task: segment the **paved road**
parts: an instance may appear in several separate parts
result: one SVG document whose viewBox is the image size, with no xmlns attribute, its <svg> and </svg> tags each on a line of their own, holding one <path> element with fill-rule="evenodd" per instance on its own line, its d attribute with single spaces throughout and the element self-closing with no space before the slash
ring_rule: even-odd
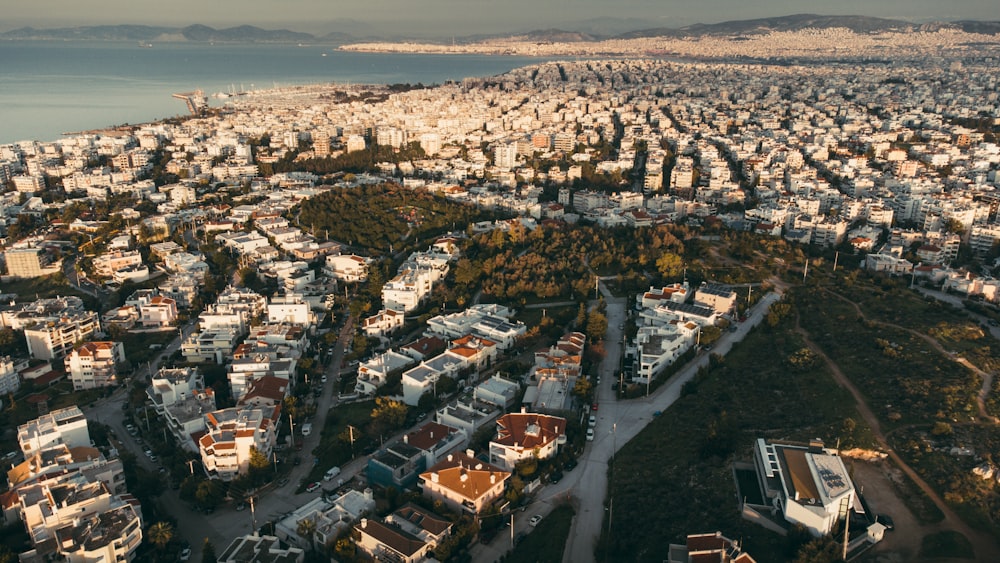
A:
<svg viewBox="0 0 1000 563">
<path fill-rule="evenodd" d="M 594 549 L 605 522 L 609 470 L 613 472 L 612 455 L 652 421 L 655 412 L 664 410 L 680 397 L 680 388 L 710 361 L 708 354 L 700 354 L 667 383 L 645 398 L 630 400 L 617 400 L 611 387 L 620 366 L 623 336 L 619 327 L 624 323 L 630 299 L 614 298 L 602 285 L 602 291 L 607 303 L 608 329 L 605 342 L 606 355 L 599 369 L 601 383 L 595 391 L 600 406 L 595 414 L 598 419 L 594 442 L 588 442 L 576 469 L 566 473 L 558 484 L 545 486 L 525 511 L 514 513 L 514 535 L 531 531 L 528 520 L 532 515 L 547 515 L 555 506 L 568 501 L 572 503 L 577 513 L 573 521 L 564 553 L 564 563 L 577 563 L 595 561 Z M 724 355 L 755 326 L 760 323 L 771 305 L 780 299 L 780 293 L 769 293 L 753 308 L 745 322 L 739 324 L 735 332 L 724 332 L 711 352 Z M 489 545 L 478 544 L 472 548 L 473 561 L 483 563 L 495 562 L 512 548 L 508 529 Z M 613 498 L 610 502 L 612 533 L 619 524 L 613 520 Z"/>
<path fill-rule="evenodd" d="M 608 465 L 613 453 L 617 451 L 649 424 L 657 411 L 663 411 L 679 398 L 682 386 L 694 377 L 700 368 L 709 364 L 708 354 L 700 354 L 666 383 L 648 397 L 627 401 L 615 401 L 610 386 L 619 364 L 620 346 L 607 346 L 608 353 L 600 369 L 602 381 L 599 391 L 600 400 L 596 438 L 588 447 L 574 476 L 577 480 L 566 479 L 551 491 L 547 490 L 541 495 L 543 502 L 551 504 L 571 488 L 577 502 L 577 514 L 570 532 L 564 554 L 564 562 L 571 563 L 594 561 L 594 549 L 604 522 L 608 471 L 614 471 Z M 781 298 L 780 292 L 767 295 L 755 306 L 745 322 L 739 324 L 735 332 L 724 332 L 711 351 L 721 355 L 728 353 L 734 343 L 741 341 L 751 328 L 759 324 L 772 304 Z M 618 327 L 624 317 L 626 300 L 614 304 L 606 297 L 609 302 L 608 311 L 609 319 L 608 342 L 622 339 Z M 613 532 L 616 524 L 613 518 L 613 497 L 609 502 L 609 520 Z"/>
</svg>

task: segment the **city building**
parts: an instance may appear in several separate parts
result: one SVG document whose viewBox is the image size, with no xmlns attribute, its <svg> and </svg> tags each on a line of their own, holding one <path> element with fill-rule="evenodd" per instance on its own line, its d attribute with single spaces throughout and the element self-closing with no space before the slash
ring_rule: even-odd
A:
<svg viewBox="0 0 1000 563">
<path fill-rule="evenodd" d="M 252 454 L 256 451 L 266 459 L 270 457 L 276 438 L 276 426 L 282 407 L 264 408 L 245 406 L 219 410 L 204 415 L 206 425 L 205 434 L 198 439 L 199 450 L 205 471 L 209 477 L 229 481 L 248 472 Z"/>
<path fill-rule="evenodd" d="M 61 261 L 55 260 L 42 248 L 30 247 L 16 247 L 8 249 L 4 254 L 8 275 L 15 278 L 31 278 L 54 274 L 61 271 Z"/>
<path fill-rule="evenodd" d="M 431 553 L 449 534 L 452 528 L 452 523 L 412 503 L 408 503 L 382 520 L 363 518 L 354 528 L 357 547 L 377 561 L 392 561 L 400 563 L 416 563 L 427 560 Z"/>
<path fill-rule="evenodd" d="M 53 411 L 28 422 L 18 427 L 17 438 L 20 449 L 26 459 L 39 451 L 62 443 L 69 447 L 90 446 L 90 437 L 87 420 L 77 405 Z"/>
<path fill-rule="evenodd" d="M 82 344 L 66 357 L 64 361 L 65 368 L 75 390 L 93 389 L 114 386 L 121 383 L 118 376 L 119 367 L 125 362 L 124 346 L 121 342 L 101 341 L 93 341 Z"/>
<path fill-rule="evenodd" d="M 29 353 L 32 357 L 45 360 L 60 359 L 66 356 L 78 342 L 87 340 L 100 330 L 99 318 L 96 312 L 87 311 L 80 313 L 64 316 L 57 319 L 26 327 L 24 331 Z"/>
</svg>

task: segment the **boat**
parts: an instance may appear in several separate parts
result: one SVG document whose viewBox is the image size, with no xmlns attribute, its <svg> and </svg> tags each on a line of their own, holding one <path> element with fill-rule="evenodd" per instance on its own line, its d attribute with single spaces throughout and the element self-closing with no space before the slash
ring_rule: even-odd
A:
<svg viewBox="0 0 1000 563">
<path fill-rule="evenodd" d="M 139 47 L 144 48 L 151 48 L 153 47 L 152 43 L 151 43 L 144 41 L 140 41 L 139 43 Z"/>
</svg>

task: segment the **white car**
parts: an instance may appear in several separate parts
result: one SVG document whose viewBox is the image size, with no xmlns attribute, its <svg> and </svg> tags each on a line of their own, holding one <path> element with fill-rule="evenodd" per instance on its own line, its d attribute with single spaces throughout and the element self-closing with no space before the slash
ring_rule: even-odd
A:
<svg viewBox="0 0 1000 563">
<path fill-rule="evenodd" d="M 595 436 L 593 428 L 588 428 L 587 431 L 586 436 L 586 440 L 589 441 L 593 441 Z"/>
<path fill-rule="evenodd" d="M 534 515 L 529 521 L 529 525 L 533 526 L 533 527 L 538 525 L 542 519 L 542 515 Z"/>
<path fill-rule="evenodd" d="M 325 384 L 327 381 L 328 380 L 326 375 L 323 375 L 321 378 L 321 382 Z"/>
<path fill-rule="evenodd" d="M 596 426 L 597 422 L 596 416 L 592 414 L 589 418 L 589 426 L 592 427 Z"/>
<path fill-rule="evenodd" d="M 190 559 L 191 555 L 191 550 L 189 547 L 185 547 L 180 553 L 179 557 L 180 561 L 187 561 Z"/>
<path fill-rule="evenodd" d="M 341 470 L 338 466 L 334 466 L 325 473 L 324 478 L 325 481 L 328 481 L 340 474 Z"/>
</svg>

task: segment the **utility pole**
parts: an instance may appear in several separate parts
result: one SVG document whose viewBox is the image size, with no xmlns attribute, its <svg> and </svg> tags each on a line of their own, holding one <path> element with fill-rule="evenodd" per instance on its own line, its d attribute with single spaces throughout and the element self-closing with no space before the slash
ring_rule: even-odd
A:
<svg viewBox="0 0 1000 563">
<path fill-rule="evenodd" d="M 510 533 L 511 547 L 513 550 L 514 544 L 514 511 L 512 510 L 510 514 Z"/>
<path fill-rule="evenodd" d="M 839 260 L 839 251 L 836 251 L 835 256 L 835 262 L 833 267 L 833 271 L 836 272 Z"/>
<path fill-rule="evenodd" d="M 256 533 L 257 529 L 255 515 L 255 510 L 254 497 L 250 495 L 249 499 L 251 511 L 252 519 L 252 528 Z"/>
<path fill-rule="evenodd" d="M 187 463 L 189 467 L 190 473 L 191 475 L 195 474 L 193 472 L 193 466 L 194 460 L 188 460 Z"/>
</svg>

